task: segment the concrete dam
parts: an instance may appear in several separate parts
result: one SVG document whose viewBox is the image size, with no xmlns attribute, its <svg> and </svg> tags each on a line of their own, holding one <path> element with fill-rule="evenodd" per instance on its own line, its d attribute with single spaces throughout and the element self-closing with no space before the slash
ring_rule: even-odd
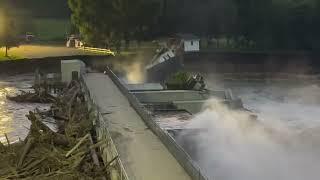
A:
<svg viewBox="0 0 320 180">
<path fill-rule="evenodd" d="M 203 72 L 208 86 L 206 91 L 186 90 L 169 90 L 159 83 L 141 83 L 133 82 L 115 70 L 104 66 L 105 73 L 88 69 L 82 76 L 82 83 L 86 87 L 93 106 L 99 115 L 96 125 L 99 139 L 109 139 L 112 145 L 112 151 L 105 150 L 107 161 L 119 156 L 115 168 L 121 175 L 120 179 L 219 179 L 223 180 L 272 179 L 286 180 L 315 179 L 319 176 L 318 170 L 319 164 L 317 150 L 320 146 L 317 138 L 319 133 L 318 109 L 320 102 L 319 87 L 314 78 L 309 81 L 299 79 L 294 81 L 281 79 L 276 81 L 262 80 L 258 81 L 256 76 L 249 80 L 247 75 L 244 79 L 233 79 L 228 74 L 227 80 L 219 77 L 217 73 Z M 61 71 L 60 66 L 48 71 Z"/>
</svg>

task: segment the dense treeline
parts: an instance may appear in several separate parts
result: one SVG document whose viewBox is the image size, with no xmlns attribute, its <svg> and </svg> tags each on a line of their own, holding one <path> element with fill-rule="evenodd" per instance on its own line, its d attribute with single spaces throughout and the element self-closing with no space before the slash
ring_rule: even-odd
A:
<svg viewBox="0 0 320 180">
<path fill-rule="evenodd" d="M 93 1 L 83 0 L 69 0 L 69 4 L 73 13 L 72 18 L 82 34 L 88 42 L 97 43 L 108 43 L 112 40 L 119 39 L 145 39 L 176 33 L 193 33 L 203 37 L 218 38 L 222 37 L 242 45 L 243 47 L 260 49 L 305 50 L 315 50 L 320 48 L 319 42 L 320 38 L 320 1 L 316 0 L 200 0 L 196 1 L 192 0 L 97 0 Z"/>
<path fill-rule="evenodd" d="M 70 10 L 68 6 L 67 0 L 2 0 L 4 1 L 8 1 L 11 5 L 11 6 L 16 8 L 20 11 L 23 10 L 27 11 L 30 15 L 34 17 L 47 18 L 69 18 L 70 16 Z"/>
<path fill-rule="evenodd" d="M 18 38 L 18 30 L 16 29 L 19 29 L 21 23 L 16 23 L 17 19 L 18 19 L 12 11 L 9 11 L 10 7 L 5 1 L 1 0 L 0 1 L 0 48 L 4 47 L 5 49 L 5 56 L 8 57 L 8 50 L 13 47 L 18 46 L 19 42 Z"/>
<path fill-rule="evenodd" d="M 150 33 L 154 32 L 154 28 L 156 27 L 159 4 L 151 0 L 97 0 L 93 1 L 83 0 L 69 0 L 69 5 L 73 13 L 72 18 L 73 23 L 77 26 L 81 34 L 87 43 L 93 44 L 97 46 L 108 46 L 112 44 L 119 48 L 120 40 L 125 40 L 128 45 L 129 40 L 133 38 L 140 40 L 147 37 L 150 37 Z"/>
<path fill-rule="evenodd" d="M 206 38 L 225 39 L 236 44 L 240 47 L 259 49 L 302 50 L 316 50 L 320 49 L 320 0 L 196 0 L 88 0 L 30 0 L 26 1 L 18 0 L 0 0 L 9 2 L 15 7 L 26 10 L 36 17 L 64 18 L 68 18 L 70 14 L 68 3 L 72 11 L 72 20 L 88 43 L 101 45 L 118 44 L 120 39 L 128 41 L 133 39 L 138 40 L 153 39 L 160 36 L 164 36 L 176 33 L 193 33 Z"/>
<path fill-rule="evenodd" d="M 239 39 L 243 38 L 251 40 L 255 43 L 254 47 L 262 49 L 319 49 L 320 34 L 318 33 L 320 29 L 320 1 L 316 0 L 204 0 L 195 2 L 191 0 L 178 0 L 176 4 L 171 9 L 167 10 L 171 13 L 169 17 L 174 19 L 173 23 L 165 27 L 172 27 L 169 31 L 182 32 L 192 32 L 204 36 L 227 37 L 235 39 Z"/>
</svg>

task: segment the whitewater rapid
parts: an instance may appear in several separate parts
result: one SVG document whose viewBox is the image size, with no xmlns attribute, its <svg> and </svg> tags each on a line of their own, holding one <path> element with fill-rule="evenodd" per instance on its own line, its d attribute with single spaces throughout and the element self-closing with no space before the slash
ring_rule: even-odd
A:
<svg viewBox="0 0 320 180">
<path fill-rule="evenodd" d="M 320 178 L 320 158 L 319 154 L 320 146 L 320 119 L 318 118 L 320 114 L 320 87 L 315 84 L 305 84 L 301 85 L 293 84 L 284 84 L 244 83 L 238 82 L 236 83 L 225 83 L 223 88 L 231 88 L 236 96 L 242 98 L 244 105 L 254 113 L 258 115 L 258 120 L 252 120 L 246 113 L 230 110 L 214 99 L 209 100 L 206 104 L 203 112 L 196 115 L 191 119 L 186 128 L 197 129 L 203 129 L 199 134 L 193 135 L 191 139 L 186 132 L 181 134 L 176 140 L 180 143 L 189 146 L 193 146 L 194 151 L 192 155 L 194 159 L 211 179 L 215 178 L 221 180 L 304 180 L 315 180 Z"/>
</svg>

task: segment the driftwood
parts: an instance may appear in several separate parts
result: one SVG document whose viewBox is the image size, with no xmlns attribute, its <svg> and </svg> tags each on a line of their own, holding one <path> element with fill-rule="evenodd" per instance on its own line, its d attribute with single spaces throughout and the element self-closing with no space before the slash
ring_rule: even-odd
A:
<svg viewBox="0 0 320 180">
<path fill-rule="evenodd" d="M 28 116 L 27 114 L 26 117 L 32 122 L 30 130 L 33 135 L 38 137 L 42 135 L 43 134 L 47 135 L 46 137 L 50 139 L 55 145 L 68 146 L 69 144 L 68 138 L 64 135 L 57 133 L 56 133 L 53 131 L 41 121 L 39 115 L 37 115 L 34 113 L 30 111 Z"/>
<path fill-rule="evenodd" d="M 100 164 L 98 156 L 96 152 L 95 148 L 90 148 L 90 151 L 92 159 L 94 164 L 99 168 L 101 167 Z M 94 144 L 91 134 L 89 134 L 89 138 L 91 145 L 95 145 Z M 106 180 L 106 176 L 105 178 L 103 175 L 102 180 Z"/>
<path fill-rule="evenodd" d="M 4 152 L 6 148 L 3 144 L 4 143 L 0 142 L 0 153 Z"/>
<path fill-rule="evenodd" d="M 91 135 L 88 134 L 87 135 L 80 139 L 80 141 L 69 151 L 67 153 L 65 156 L 65 157 L 69 157 L 83 142 L 87 139 L 89 139 L 87 138 Z"/>
<path fill-rule="evenodd" d="M 15 96 L 6 96 L 6 98 L 12 101 L 18 102 L 21 103 L 51 103 L 55 102 L 55 97 L 51 95 L 44 91 L 45 92 L 27 92 L 21 91 L 22 93 Z"/>
<path fill-rule="evenodd" d="M 106 164 L 106 167 L 109 167 L 113 162 L 119 158 L 119 155 L 118 155 L 111 160 L 111 161 Z"/>
<path fill-rule="evenodd" d="M 7 142 L 7 144 L 10 148 L 10 142 L 8 137 L 6 133 L 4 134 Z"/>
<path fill-rule="evenodd" d="M 76 89 L 78 90 L 75 90 L 74 94 L 72 96 L 68 105 L 68 113 L 69 121 L 71 119 L 72 115 L 72 107 L 74 104 L 74 102 L 80 90 L 81 89 Z"/>
<path fill-rule="evenodd" d="M 34 138 L 29 138 L 27 141 L 27 142 L 22 153 L 18 163 L 18 168 L 21 167 L 26 156 L 32 146 L 33 142 L 34 142 Z"/>
<path fill-rule="evenodd" d="M 100 165 L 99 161 L 98 156 L 94 148 L 90 148 L 91 155 L 94 163 L 97 167 L 100 167 Z M 94 143 L 91 135 L 89 133 L 89 139 L 92 146 Z"/>
<path fill-rule="evenodd" d="M 10 148 L 0 144 L 0 179 L 103 179 L 101 180 L 110 179 L 110 169 L 106 169 L 102 164 L 100 156 L 100 152 L 96 150 L 102 142 L 94 144 L 90 133 L 92 129 L 92 120 L 87 106 L 84 102 L 84 97 L 79 82 L 73 81 L 68 88 L 64 89 L 58 97 L 52 98 L 52 105 L 50 110 L 45 111 L 35 110 L 35 112 L 30 111 L 26 117 L 31 121 L 31 126 L 27 137 L 24 142 L 20 142 L 17 144 L 12 144 Z M 46 125 L 46 117 L 51 117 L 55 119 L 54 124 L 58 125 L 58 132 L 55 132 Z M 31 97 L 27 92 L 22 92 L 20 98 L 24 95 L 25 100 Z M 45 92 L 39 86 L 34 94 L 41 94 Z M 80 140 L 77 143 L 76 139 Z"/>
</svg>

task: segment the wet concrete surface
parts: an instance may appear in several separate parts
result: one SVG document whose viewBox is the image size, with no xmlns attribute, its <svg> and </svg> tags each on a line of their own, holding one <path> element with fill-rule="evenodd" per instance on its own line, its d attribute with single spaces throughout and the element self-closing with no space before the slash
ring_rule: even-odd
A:
<svg viewBox="0 0 320 180">
<path fill-rule="evenodd" d="M 134 180 L 162 180 L 166 179 L 183 180 L 187 180 L 191 178 L 189 176 L 156 135 L 152 133 L 137 113 L 131 106 L 126 98 L 108 76 L 101 73 L 90 73 L 85 77 L 85 81 L 90 91 L 91 95 L 95 100 L 102 112 L 113 112 L 104 116 L 105 119 L 109 121 L 110 125 L 109 129 L 113 137 L 116 146 L 119 152 L 122 161 L 129 177 Z"/>
</svg>

